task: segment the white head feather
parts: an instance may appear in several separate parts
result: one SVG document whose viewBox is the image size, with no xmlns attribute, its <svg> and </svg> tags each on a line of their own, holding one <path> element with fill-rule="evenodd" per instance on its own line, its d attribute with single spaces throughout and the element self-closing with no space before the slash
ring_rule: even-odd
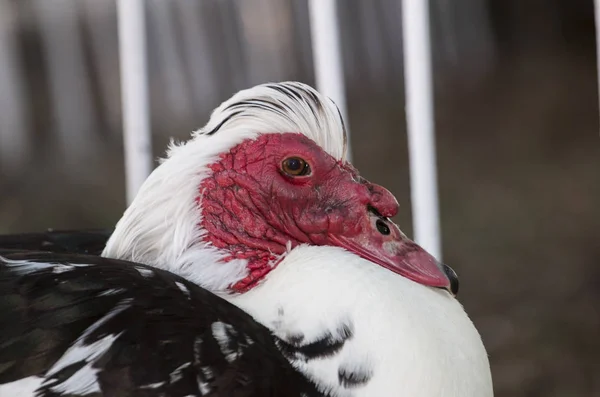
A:
<svg viewBox="0 0 600 397">
<path fill-rule="evenodd" d="M 170 270 L 213 291 L 220 291 L 247 276 L 246 261 L 237 259 L 227 262 L 222 261 L 224 254 L 203 241 L 204 231 L 199 225 L 202 220 L 201 210 L 196 200 L 202 180 L 211 172 L 208 166 L 217 160 L 220 154 L 226 153 L 245 140 L 257 138 L 260 134 L 293 132 L 304 134 L 336 159 L 345 159 L 346 139 L 343 122 L 336 104 L 307 85 L 294 81 L 274 84 L 265 84 L 241 91 L 223 103 L 214 111 L 205 127 L 193 133 L 189 141 L 179 144 L 171 143 L 167 156 L 148 178 L 119 222 L 102 255 L 108 257 L 135 261 Z"/>
</svg>

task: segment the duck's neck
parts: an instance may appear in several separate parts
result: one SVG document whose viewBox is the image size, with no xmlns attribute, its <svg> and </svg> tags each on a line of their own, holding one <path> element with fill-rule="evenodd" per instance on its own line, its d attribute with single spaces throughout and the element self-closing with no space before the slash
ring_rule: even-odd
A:
<svg viewBox="0 0 600 397">
<path fill-rule="evenodd" d="M 246 293 L 229 298 L 232 302 L 248 312 L 285 342 L 280 345 L 292 363 L 324 390 L 332 391 L 334 395 L 371 396 L 387 396 L 408 395 L 415 397 L 436 396 L 487 397 L 492 396 L 491 378 L 487 356 L 479 335 L 460 304 L 445 291 L 424 287 L 338 248 L 301 246 L 293 250 L 266 278 L 262 283 Z"/>
</svg>

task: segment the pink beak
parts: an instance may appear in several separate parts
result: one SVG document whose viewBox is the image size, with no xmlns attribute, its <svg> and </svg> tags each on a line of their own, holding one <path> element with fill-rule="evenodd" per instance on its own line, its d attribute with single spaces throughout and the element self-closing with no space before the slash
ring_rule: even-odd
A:
<svg viewBox="0 0 600 397">
<path fill-rule="evenodd" d="M 447 289 L 452 295 L 456 295 L 458 291 L 458 279 L 456 273 L 448 266 L 440 263 L 435 258 L 414 242 L 406 237 L 395 224 L 388 219 L 374 214 L 369 214 L 365 219 L 359 233 L 353 236 L 349 236 L 330 234 L 329 239 L 332 244 L 346 249 L 397 274 L 423 285 Z"/>
</svg>

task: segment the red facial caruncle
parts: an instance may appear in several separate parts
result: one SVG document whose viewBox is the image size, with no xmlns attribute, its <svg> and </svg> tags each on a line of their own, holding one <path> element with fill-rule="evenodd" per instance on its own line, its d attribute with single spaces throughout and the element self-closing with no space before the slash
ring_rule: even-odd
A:
<svg viewBox="0 0 600 397">
<path fill-rule="evenodd" d="M 205 240 L 227 252 L 227 259 L 248 259 L 248 276 L 231 287 L 234 291 L 243 292 L 253 287 L 273 268 L 279 257 L 287 251 L 288 244 L 292 248 L 300 244 L 327 245 L 341 247 L 405 277 L 422 284 L 455 290 L 456 275 L 449 267 L 440 264 L 420 247 L 403 235 L 397 226 L 388 219 L 398 212 L 398 203 L 392 194 L 381 186 L 369 183 L 349 164 L 336 160 L 313 141 L 299 133 L 263 134 L 255 140 L 244 141 L 211 165 L 212 174 L 203 180 L 199 189 L 202 218 L 201 226 L 207 231 Z"/>
</svg>

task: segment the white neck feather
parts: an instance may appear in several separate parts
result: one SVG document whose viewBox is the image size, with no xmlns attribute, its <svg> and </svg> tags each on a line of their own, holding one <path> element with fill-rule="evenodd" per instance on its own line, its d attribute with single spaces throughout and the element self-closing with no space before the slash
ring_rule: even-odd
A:
<svg viewBox="0 0 600 397">
<path fill-rule="evenodd" d="M 275 270 L 268 274 L 263 283 L 245 294 L 226 298 L 251 314 L 285 341 L 292 336 L 304 335 L 303 343 L 313 342 L 328 329 L 333 331 L 346 323 L 353 331 L 353 337 L 346 342 L 340 352 L 329 357 L 310 360 L 298 360 L 292 363 L 313 379 L 322 388 L 340 396 L 389 396 L 434 397 L 489 397 L 493 395 L 488 358 L 478 333 L 458 301 L 445 291 L 425 287 L 393 273 L 340 248 L 301 246 L 291 251 Z M 363 385 L 347 388 L 340 386 L 339 373 L 340 368 L 372 374 L 372 378 Z"/>
</svg>

